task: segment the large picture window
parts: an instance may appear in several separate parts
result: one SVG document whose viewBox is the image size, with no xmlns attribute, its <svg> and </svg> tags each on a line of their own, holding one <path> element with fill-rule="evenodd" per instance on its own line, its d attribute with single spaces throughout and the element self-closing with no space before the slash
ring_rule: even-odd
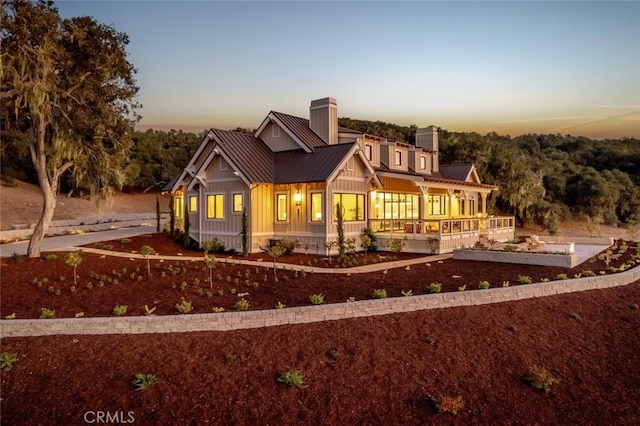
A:
<svg viewBox="0 0 640 426">
<path fill-rule="evenodd" d="M 224 198 L 223 194 L 214 194 L 212 195 L 207 195 L 207 219 L 224 219 Z"/>
<path fill-rule="evenodd" d="M 276 195 L 276 221 L 287 221 L 288 217 L 288 197 L 286 193 L 280 193 Z"/>
<path fill-rule="evenodd" d="M 394 193 L 376 192 L 372 194 L 372 204 L 375 219 L 415 219 L 419 218 L 419 198 L 417 194 L 403 193 Z"/>
<path fill-rule="evenodd" d="M 321 192 L 315 192 L 311 194 L 311 203 L 310 220 L 313 222 L 321 222 L 323 219 L 323 197 Z"/>
<path fill-rule="evenodd" d="M 335 220 L 337 220 L 335 206 L 338 205 L 343 209 L 344 215 L 343 214 L 344 221 L 364 221 L 365 213 L 365 198 L 364 194 L 335 193 L 333 202 L 334 210 L 333 215 Z"/>
</svg>

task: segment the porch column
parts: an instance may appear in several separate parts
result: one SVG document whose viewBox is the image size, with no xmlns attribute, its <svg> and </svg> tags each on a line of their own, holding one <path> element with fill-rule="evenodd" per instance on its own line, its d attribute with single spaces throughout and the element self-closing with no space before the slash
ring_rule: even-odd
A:
<svg viewBox="0 0 640 426">
<path fill-rule="evenodd" d="M 454 192 L 456 192 L 452 189 L 447 189 L 448 199 L 448 214 L 449 218 L 453 218 L 453 211 L 452 207 L 453 203 L 452 201 Z"/>
<path fill-rule="evenodd" d="M 485 216 L 487 212 L 486 209 L 486 202 L 487 194 L 483 192 L 482 192 L 479 194 L 481 199 L 481 206 L 480 206 L 482 215 L 483 213 Z"/>
</svg>

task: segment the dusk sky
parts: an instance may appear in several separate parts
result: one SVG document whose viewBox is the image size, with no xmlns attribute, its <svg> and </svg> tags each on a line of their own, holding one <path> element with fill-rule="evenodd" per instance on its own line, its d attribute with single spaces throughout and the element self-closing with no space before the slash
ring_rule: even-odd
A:
<svg viewBox="0 0 640 426">
<path fill-rule="evenodd" d="M 640 136 L 640 1 L 615 2 L 428 2 L 303 2 L 135 1 L 116 2 L 56 1 L 61 17 L 89 15 L 130 35 L 129 58 L 136 68 L 143 119 L 137 128 L 176 129 L 198 132 L 206 128 L 257 127 L 271 109 L 307 118 L 310 100 L 330 96 L 337 99 L 339 116 L 422 126 L 433 124 L 452 131 L 497 132 L 501 134 L 556 133 L 596 137 Z"/>
</svg>

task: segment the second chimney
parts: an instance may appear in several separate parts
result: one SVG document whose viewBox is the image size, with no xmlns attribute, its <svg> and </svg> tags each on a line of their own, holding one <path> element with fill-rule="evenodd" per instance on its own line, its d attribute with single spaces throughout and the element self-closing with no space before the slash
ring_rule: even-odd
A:
<svg viewBox="0 0 640 426">
<path fill-rule="evenodd" d="M 309 120 L 311 130 L 319 136 L 324 141 L 328 144 L 338 144 L 338 128 L 337 103 L 335 99 L 330 97 L 320 99 L 311 100 Z"/>
</svg>

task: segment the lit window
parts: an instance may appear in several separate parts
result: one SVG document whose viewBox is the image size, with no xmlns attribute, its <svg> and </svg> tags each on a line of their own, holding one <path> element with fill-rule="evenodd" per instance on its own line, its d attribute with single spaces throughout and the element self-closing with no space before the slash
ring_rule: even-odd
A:
<svg viewBox="0 0 640 426">
<path fill-rule="evenodd" d="M 334 221 L 337 221 L 336 210 L 336 206 L 341 209 L 343 213 L 343 218 L 345 222 L 350 221 L 364 221 L 364 201 L 365 199 L 364 194 L 335 193 L 334 196 L 334 213 L 333 211 Z"/>
<path fill-rule="evenodd" d="M 372 161 L 373 157 L 373 149 L 372 145 L 368 144 L 366 144 L 365 147 L 365 154 L 366 158 L 370 161 Z"/>
<path fill-rule="evenodd" d="M 461 215 L 465 215 L 465 200 L 463 199 L 459 199 L 459 214 Z"/>
<path fill-rule="evenodd" d="M 427 160 L 426 156 L 420 156 L 420 164 L 421 170 L 426 170 L 427 166 Z"/>
<path fill-rule="evenodd" d="M 288 203 L 287 198 L 287 194 L 283 193 L 279 193 L 281 194 L 276 194 L 276 210 L 277 208 L 276 217 L 276 221 L 286 221 L 287 219 Z"/>
<path fill-rule="evenodd" d="M 446 200 L 444 196 L 440 195 L 428 195 L 429 210 L 429 214 L 434 215 L 446 215 Z"/>
<path fill-rule="evenodd" d="M 233 196 L 233 211 L 234 213 L 238 213 L 243 211 L 243 194 L 241 193 L 234 193 Z"/>
<path fill-rule="evenodd" d="M 196 196 L 190 196 L 189 199 L 189 211 L 193 213 L 197 212 L 198 210 L 198 197 Z"/>
<path fill-rule="evenodd" d="M 212 219 L 224 219 L 223 211 L 224 213 L 224 198 L 223 194 L 217 194 L 213 195 L 207 195 L 207 218 Z"/>
<path fill-rule="evenodd" d="M 402 152 L 398 150 L 396 150 L 395 153 L 395 166 L 401 166 L 402 164 Z"/>
<path fill-rule="evenodd" d="M 175 217 L 180 218 L 184 217 L 183 202 L 183 196 L 179 196 L 174 198 L 174 207 Z"/>
<path fill-rule="evenodd" d="M 323 216 L 322 212 L 323 210 L 322 193 L 318 192 L 314 192 L 316 193 L 311 193 L 311 222 L 320 222 L 323 220 Z"/>
</svg>

